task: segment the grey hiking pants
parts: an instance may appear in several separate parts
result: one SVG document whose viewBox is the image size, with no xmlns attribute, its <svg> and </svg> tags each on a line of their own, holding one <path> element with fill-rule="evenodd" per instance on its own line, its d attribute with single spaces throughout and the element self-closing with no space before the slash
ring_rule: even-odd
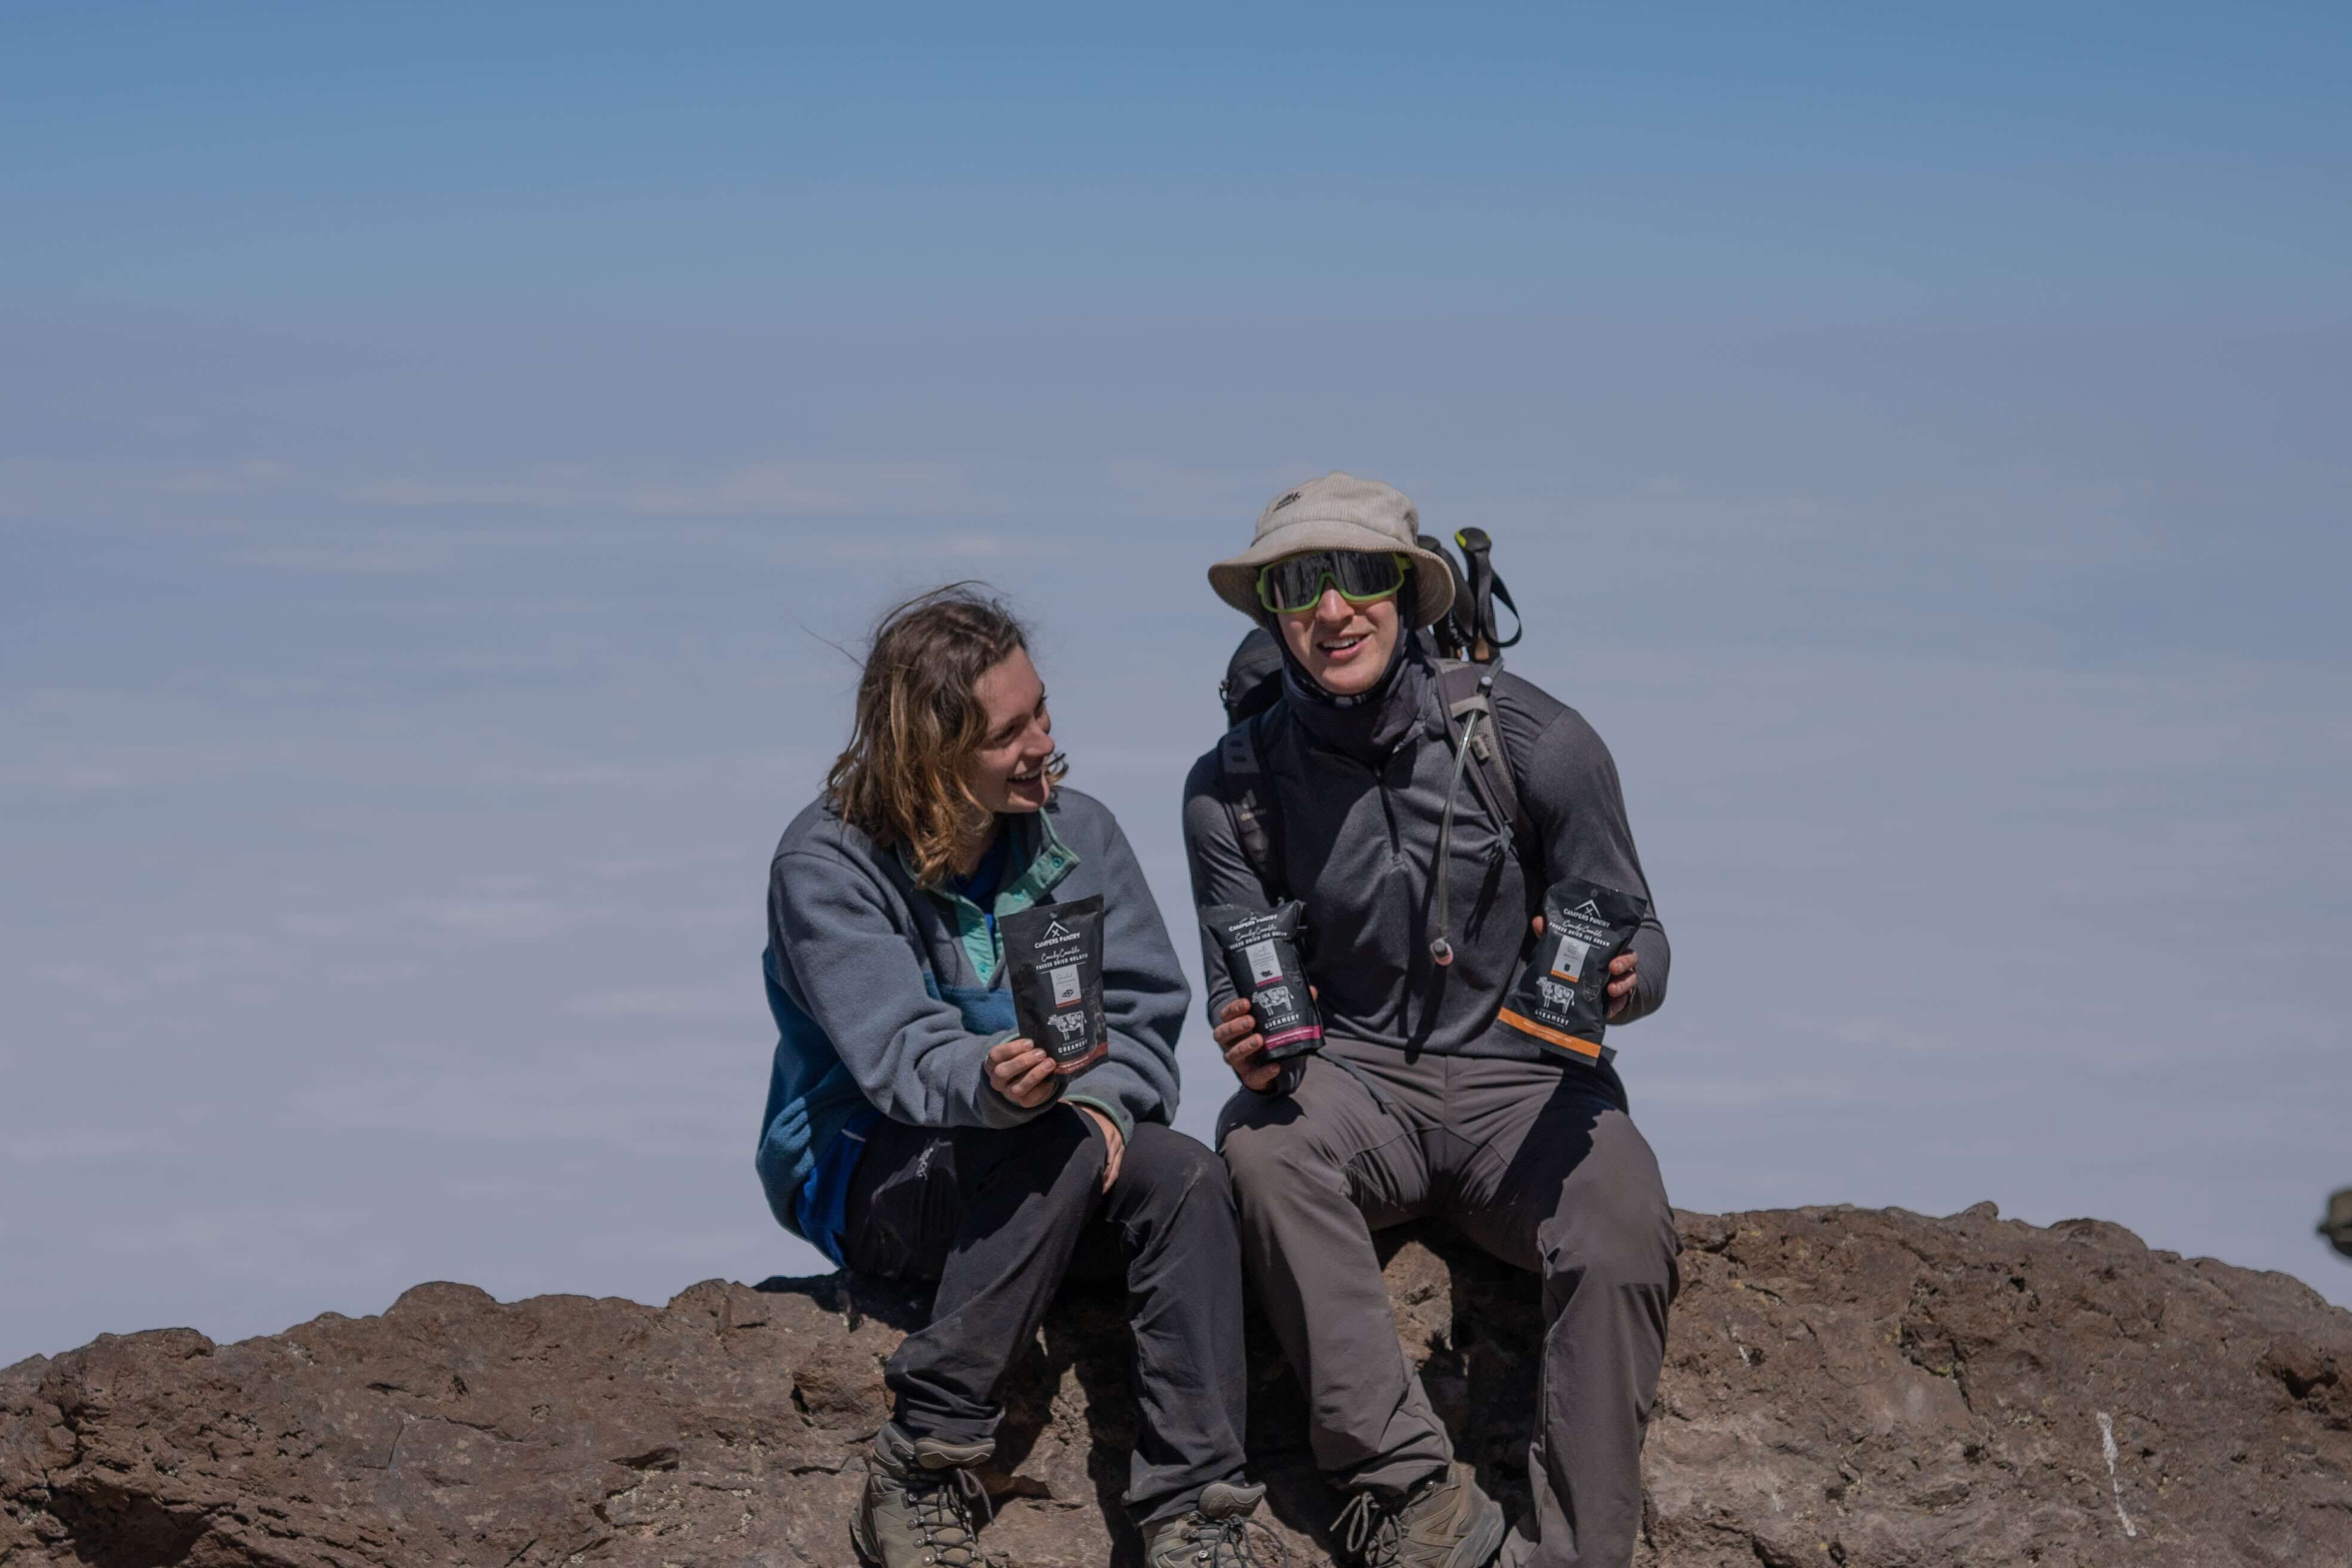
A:
<svg viewBox="0 0 2352 1568">
<path fill-rule="evenodd" d="M 1218 1136 L 1239 1200 L 1244 1260 L 1272 1327 L 1307 1391 L 1317 1463 L 1339 1486 L 1403 1489 L 1450 1463 L 1453 1448 L 1400 1344 L 1371 1232 L 1434 1215 L 1496 1258 L 1541 1277 L 1546 1326 L 1538 1422 L 1528 1461 L 1536 1517 L 1517 1523 L 1500 1561 L 1518 1568 L 1621 1568 L 1630 1562 L 1643 1518 L 1639 1453 L 1661 1371 L 1669 1308 L 1678 1288 L 1678 1241 L 1654 1155 L 1628 1116 L 1576 1067 L 1450 1056 L 1411 1058 L 1393 1049 L 1327 1039 L 1322 1055 L 1343 1058 L 1386 1095 L 1389 1108 L 1334 1060 L 1311 1058 L 1295 1094 L 1275 1097 L 1240 1089 L 1223 1110 Z"/>
<path fill-rule="evenodd" d="M 898 1423 L 911 1436 L 960 1443 L 992 1441 L 1002 1415 L 997 1391 L 1011 1363 L 1028 1348 L 1063 1280 L 1123 1281 L 1135 1345 L 1133 1381 L 1140 1427 L 1125 1501 L 1139 1526 L 1192 1507 L 1212 1482 L 1243 1482 L 1246 1388 L 1242 1300 L 1233 1205 L 1224 1167 L 1199 1142 L 1155 1122 L 1136 1124 L 1109 1192 L 1101 1190 L 1108 1146 L 1091 1119 L 1059 1107 L 1018 1128 L 929 1130 L 883 1121 L 872 1126 L 848 1195 L 844 1247 L 851 1269 L 891 1279 L 939 1281 L 930 1322 L 904 1340 L 884 1369 Z"/>
</svg>

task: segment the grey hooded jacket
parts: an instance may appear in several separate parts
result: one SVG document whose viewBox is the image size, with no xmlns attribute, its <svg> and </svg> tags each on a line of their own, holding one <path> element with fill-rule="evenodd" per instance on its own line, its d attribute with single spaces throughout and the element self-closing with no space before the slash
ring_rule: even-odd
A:
<svg viewBox="0 0 2352 1568">
<path fill-rule="evenodd" d="M 950 892 L 919 889 L 902 853 L 881 849 L 818 799 L 786 828 L 771 866 L 767 991 L 779 1030 L 756 1164 L 778 1220 L 797 1230 L 794 1204 L 810 1170 L 841 1127 L 868 1106 L 893 1121 L 919 1127 L 1015 1127 L 1045 1110 L 1016 1106 L 992 1087 L 984 1069 L 989 1047 L 1014 1034 L 1001 941 L 982 910 Z M 1111 1043 L 1107 1058 L 1071 1080 L 1063 1099 L 1105 1110 L 1126 1134 L 1137 1121 L 1169 1121 L 1179 1101 L 1175 1047 L 1191 995 L 1168 933 L 1135 856 L 1109 811 L 1088 795 L 1057 787 L 1044 812 L 1007 816 L 1013 855 L 993 913 L 1101 895 L 1105 902 L 1103 994 Z M 998 1026 L 976 1033 L 976 1019 Z"/>
<path fill-rule="evenodd" d="M 1410 1052 L 1561 1061 L 1562 1055 L 1494 1022 L 1500 1004 L 1524 963 L 1545 888 L 1570 875 L 1649 897 L 1611 753 L 1579 713 L 1517 676 L 1498 674 L 1493 694 L 1499 729 L 1543 864 L 1523 868 L 1508 824 L 1492 816 L 1470 780 L 1460 789 L 1452 837 L 1451 965 L 1439 967 L 1429 952 L 1436 905 L 1433 869 L 1455 753 L 1445 734 L 1433 669 L 1417 651 L 1403 654 L 1383 691 L 1349 707 L 1301 689 L 1297 670 L 1286 670 L 1286 697 L 1258 720 L 1257 750 L 1278 831 L 1272 835 L 1281 886 L 1264 886 L 1239 844 L 1218 750 L 1196 762 L 1185 784 L 1184 826 L 1195 905 L 1301 899 L 1308 924 L 1306 962 L 1328 1035 Z M 1654 1011 L 1664 1001 L 1671 952 L 1654 913 L 1633 937 L 1638 984 L 1613 1030 Z M 1202 938 L 1212 1020 L 1234 994 L 1213 940 Z"/>
</svg>

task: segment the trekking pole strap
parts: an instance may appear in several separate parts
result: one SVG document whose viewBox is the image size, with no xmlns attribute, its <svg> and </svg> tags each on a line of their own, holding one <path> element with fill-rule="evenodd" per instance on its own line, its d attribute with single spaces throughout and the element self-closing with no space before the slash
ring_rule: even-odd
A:
<svg viewBox="0 0 2352 1568">
<path fill-rule="evenodd" d="M 1490 604 L 1486 610 L 1486 634 L 1492 647 L 1498 651 L 1516 646 L 1524 636 L 1525 628 L 1524 617 L 1507 586 L 1497 574 L 1491 580 L 1492 598 L 1509 609 L 1515 617 L 1515 629 L 1507 640 L 1499 635 L 1499 622 L 1494 616 Z"/>
</svg>

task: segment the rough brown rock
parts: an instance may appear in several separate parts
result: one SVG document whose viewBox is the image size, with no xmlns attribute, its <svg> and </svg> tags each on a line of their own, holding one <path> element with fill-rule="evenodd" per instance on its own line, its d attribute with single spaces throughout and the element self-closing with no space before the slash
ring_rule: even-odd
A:
<svg viewBox="0 0 2352 1568">
<path fill-rule="evenodd" d="M 1647 1568 L 1953 1565 L 2352 1563 L 2352 1318 L 2294 1279 L 2149 1250 L 2119 1226 L 2084 1219 L 2042 1229 L 1998 1219 L 1989 1204 L 1948 1219 L 1843 1208 L 1682 1217 L 1685 1281 L 1648 1455 Z M 245 1568 L 266 1564 L 839 1564 L 850 1561 L 843 1521 L 859 1479 L 858 1449 L 885 1415 L 879 1366 L 921 1304 L 896 1293 L 825 1279 L 695 1285 L 667 1306 L 553 1296 L 503 1306 L 468 1286 L 420 1285 L 377 1319 L 324 1317 L 276 1336 L 220 1346 L 186 1329 L 116 1337 L 0 1372 L 0 1563 L 10 1568 Z M 1135 1548 L 1114 1508 L 1133 1427 L 1117 1299 L 1094 1295 L 1058 1307 L 1016 1381 L 992 1486 L 1002 1499 L 991 1542 L 1023 1565 L 1132 1563 Z M 1394 1238 L 1388 1269 L 1401 1328 L 1462 1447 L 1515 1509 L 1526 1500 L 1518 1455 L 1533 1396 L 1537 1307 L 1532 1283 L 1437 1236 Z M 1256 1344 L 1253 1433 L 1296 1563 L 1324 1563 L 1315 1533 L 1329 1507 L 1304 1460 L 1301 1402 L 1286 1371 Z"/>
</svg>

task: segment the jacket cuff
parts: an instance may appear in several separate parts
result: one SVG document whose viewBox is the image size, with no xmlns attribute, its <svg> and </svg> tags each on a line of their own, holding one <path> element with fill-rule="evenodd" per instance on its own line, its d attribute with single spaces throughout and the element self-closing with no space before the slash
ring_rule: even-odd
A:
<svg viewBox="0 0 2352 1568">
<path fill-rule="evenodd" d="M 1063 1097 L 1068 1103 L 1087 1105 L 1104 1112 L 1118 1126 L 1123 1141 L 1131 1137 L 1136 1120 L 1154 1113 L 1159 1100 L 1142 1078 L 1130 1066 L 1111 1058 L 1071 1080 Z"/>
<path fill-rule="evenodd" d="M 1134 1123 L 1131 1114 L 1113 1098 L 1074 1090 L 1065 1093 L 1064 1102 L 1075 1107 L 1086 1107 L 1098 1111 L 1110 1120 L 1118 1130 L 1122 1142 L 1131 1140 Z"/>
</svg>

